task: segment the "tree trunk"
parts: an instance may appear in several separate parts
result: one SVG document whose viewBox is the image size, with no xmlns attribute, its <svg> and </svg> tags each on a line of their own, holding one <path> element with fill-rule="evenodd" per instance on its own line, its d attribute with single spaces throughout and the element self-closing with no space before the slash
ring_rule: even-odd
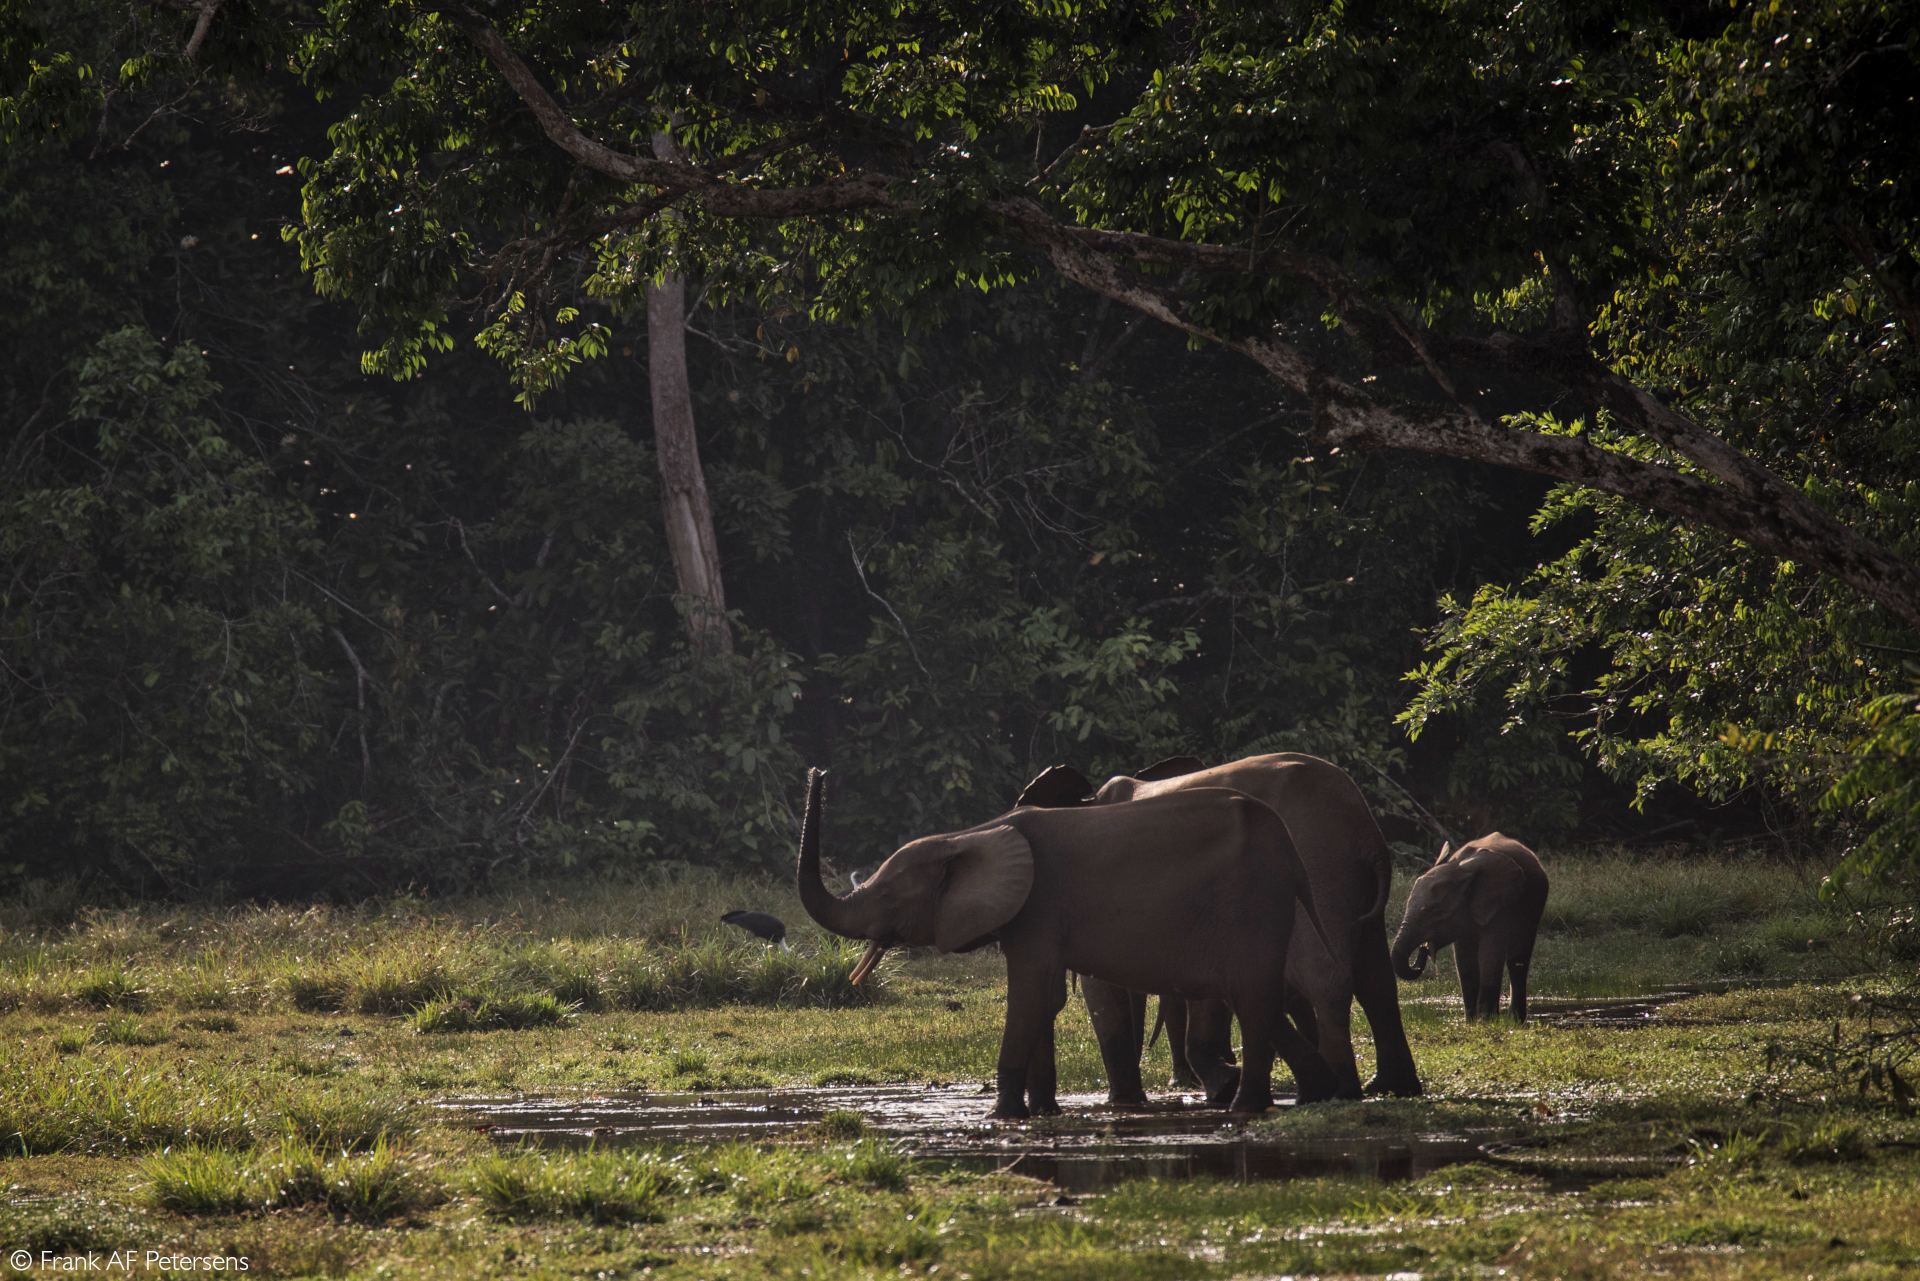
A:
<svg viewBox="0 0 1920 1281">
<path fill-rule="evenodd" d="M 659 284 L 646 287 L 651 408 L 657 457 L 663 484 L 663 517 L 668 547 L 675 568 L 678 592 L 685 605 L 690 640 L 696 652 L 706 655 L 732 652 L 718 547 L 698 447 L 687 364 L 685 332 L 685 279 L 670 272 Z M 672 142 L 664 133 L 655 138 L 655 153 L 672 152 Z"/>
</svg>

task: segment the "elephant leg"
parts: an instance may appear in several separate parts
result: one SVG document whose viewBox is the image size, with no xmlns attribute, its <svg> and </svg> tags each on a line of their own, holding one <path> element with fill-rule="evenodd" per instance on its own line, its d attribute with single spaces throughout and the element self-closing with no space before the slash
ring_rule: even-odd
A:
<svg viewBox="0 0 1920 1281">
<path fill-rule="evenodd" d="M 1497 1017 L 1499 1012 L 1501 983 L 1506 956 L 1506 940 L 1501 932 L 1494 930 L 1483 935 L 1479 942 L 1477 967 L 1480 978 L 1479 1017 L 1486 1019 Z"/>
<path fill-rule="evenodd" d="M 1244 1077 L 1243 1070 L 1233 1064 L 1231 1052 L 1233 1009 L 1227 1002 L 1218 1000 L 1195 1000 L 1187 1002 L 1187 1029 L 1186 1048 L 1193 1068 L 1210 1105 L 1222 1106 L 1234 1098 Z"/>
<path fill-rule="evenodd" d="M 1143 995 L 1106 981 L 1082 976 L 1081 991 L 1092 1025 L 1109 1084 L 1108 1103 L 1115 1106 L 1137 1106 L 1147 1102 L 1140 1069 L 1142 1050 L 1145 999 Z"/>
<path fill-rule="evenodd" d="M 1030 1114 L 1035 1117 L 1058 1115 L 1062 1112 L 1057 1100 L 1057 1062 L 1055 1053 L 1053 1020 L 1049 1019 L 1029 1060 L 1026 1081 L 1026 1092 Z"/>
<path fill-rule="evenodd" d="M 1383 928 L 1376 926 L 1373 935 L 1363 937 L 1353 964 L 1355 994 L 1373 1035 L 1376 1059 L 1376 1075 L 1365 1085 L 1365 1093 L 1385 1093 L 1403 1097 L 1419 1097 L 1423 1089 L 1404 1030 L 1396 982 L 1392 971 Z"/>
<path fill-rule="evenodd" d="M 1317 1045 L 1317 1051 L 1329 1070 L 1335 1097 L 1358 1099 L 1363 1096 L 1351 1036 L 1351 997 L 1346 991 L 1324 993 L 1312 1006 L 1318 1026 L 1318 1037 L 1301 1036 L 1304 1042 Z"/>
<path fill-rule="evenodd" d="M 1196 1088 L 1202 1084 L 1200 1075 L 1195 1068 L 1188 1050 L 1189 1030 L 1189 1016 L 1188 1003 L 1184 997 L 1163 994 L 1159 999 L 1159 1010 L 1164 1032 L 1168 1042 L 1172 1066 L 1170 1084 L 1177 1088 Z"/>
<path fill-rule="evenodd" d="M 1029 1074 L 1036 1055 L 1043 1044 L 1051 1048 L 1051 1024 L 1065 1001 L 1065 970 L 1055 962 L 1019 955 L 1008 949 L 1008 1005 L 997 1069 L 997 1096 L 991 1119 L 1026 1119 L 1030 1114 L 1027 1099 Z M 1052 1069 L 1049 1065 L 1045 1080 L 1037 1083 L 1052 1090 Z"/>
<path fill-rule="evenodd" d="M 1509 957 L 1508 968 L 1511 985 L 1511 1015 L 1516 1023 L 1525 1023 L 1527 1019 L 1527 984 L 1530 965 L 1530 959 L 1515 957 Z"/>
<path fill-rule="evenodd" d="M 1287 1014 L 1302 1037 L 1307 1041 L 1317 1043 L 1320 1037 L 1319 1023 L 1312 1002 L 1296 989 L 1289 988 L 1286 1006 Z"/>
<path fill-rule="evenodd" d="M 1462 938 L 1455 943 L 1454 952 L 1467 1019 L 1471 1021 L 1477 1017 L 1480 992 L 1480 977 L 1478 961 L 1478 938 Z"/>
<path fill-rule="evenodd" d="M 1527 987 L 1530 970 L 1531 955 L 1537 937 L 1539 922 L 1545 903 L 1543 894 L 1533 904 L 1523 927 L 1508 942 L 1508 966 L 1512 987 L 1512 1016 L 1517 1023 L 1525 1023 L 1527 1018 Z"/>
<path fill-rule="evenodd" d="M 1273 1031 L 1274 1049 L 1287 1064 L 1294 1077 L 1297 1104 L 1307 1104 L 1330 1100 L 1340 1096 L 1340 1088 L 1321 1051 L 1306 1040 L 1284 1019 L 1279 1019 Z M 1358 1097 L 1358 1084 L 1356 1071 L 1353 1097 Z"/>
<path fill-rule="evenodd" d="M 1298 1034 L 1286 1020 L 1282 1003 L 1279 999 L 1265 1000 L 1257 999 L 1236 1002 L 1235 1013 L 1239 1016 L 1242 1032 L 1242 1061 L 1238 1084 L 1231 1098 L 1231 1110 L 1237 1113 L 1262 1113 L 1273 1106 L 1271 1078 L 1277 1028 L 1284 1027 L 1289 1035 L 1298 1040 Z"/>
<path fill-rule="evenodd" d="M 1251 998 L 1241 1004 L 1240 1013 L 1243 1035 L 1243 1060 L 1240 1083 L 1231 1105 L 1234 1112 L 1261 1112 L 1272 1105 L 1272 1065 L 1276 1054 L 1286 1062 L 1294 1077 L 1296 1102 L 1305 1104 L 1334 1098 L 1336 1089 L 1334 1075 L 1319 1050 L 1306 1040 L 1287 1018 L 1283 988 L 1270 999 Z"/>
</svg>

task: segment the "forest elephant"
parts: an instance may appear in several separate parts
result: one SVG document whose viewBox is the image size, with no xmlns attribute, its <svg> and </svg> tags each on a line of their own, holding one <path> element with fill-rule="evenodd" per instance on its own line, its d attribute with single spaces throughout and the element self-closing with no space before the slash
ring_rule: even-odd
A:
<svg viewBox="0 0 1920 1281">
<path fill-rule="evenodd" d="M 1431 955 L 1451 944 L 1454 948 L 1467 1019 L 1494 1017 L 1498 1013 L 1503 965 L 1511 979 L 1511 1013 L 1516 1021 L 1525 1022 L 1530 959 L 1548 894 L 1549 880 L 1536 855 L 1522 844 L 1496 831 L 1454 850 L 1444 845 L 1434 865 L 1414 881 L 1391 954 L 1395 972 L 1404 980 L 1419 980 Z"/>
<path fill-rule="evenodd" d="M 1258 1112 L 1271 1105 L 1271 1060 L 1277 1052 L 1292 1069 L 1301 1103 L 1332 1097 L 1334 1084 L 1320 1057 L 1283 1016 L 1286 966 L 1297 905 L 1305 901 L 1312 916 L 1311 889 L 1284 825 L 1265 804 L 1231 792 L 1202 790 L 1129 807 L 1059 810 L 1021 807 L 969 829 L 920 838 L 902 846 L 851 893 L 836 897 L 820 877 L 822 771 L 810 771 L 797 868 L 798 895 L 811 918 L 833 933 L 870 942 L 852 977 L 859 983 L 889 948 L 931 945 L 952 953 L 998 942 L 1007 966 L 1007 1009 L 997 1068 L 996 1119 L 1058 1112 L 1052 1023 L 1065 1001 L 1068 970 L 1130 987 L 1226 1001 L 1243 1024 L 1244 1060 L 1233 1108 Z"/>
<path fill-rule="evenodd" d="M 1414 1097 L 1423 1091 L 1402 1024 L 1396 985 L 1388 954 L 1384 916 L 1393 873 L 1390 853 L 1362 793 L 1346 773 L 1327 761 L 1300 753 L 1278 753 L 1250 757 L 1209 769 L 1194 757 L 1174 757 L 1133 775 L 1112 777 L 1096 791 L 1079 771 L 1059 765 L 1040 774 L 1021 795 L 1018 803 L 1054 806 L 1101 807 L 1201 790 L 1228 788 L 1262 801 L 1282 818 L 1302 862 L 1331 951 L 1312 930 L 1294 929 L 1288 967 L 1290 1011 L 1304 1036 L 1316 1042 L 1344 1097 L 1363 1093 L 1351 1040 L 1351 1006 L 1357 999 L 1373 1033 L 1377 1070 L 1364 1091 Z M 1081 985 L 1109 1079 L 1109 1099 L 1118 1106 L 1146 1100 L 1139 1065 L 1143 1046 L 1145 990 L 1126 991 L 1096 978 Z M 1233 1086 L 1231 1073 L 1217 1070 L 1224 1057 L 1229 1062 L 1231 1026 L 1219 1010 L 1192 1006 L 1162 991 L 1161 1013 L 1175 1057 L 1176 1084 L 1201 1084 L 1215 1102 Z"/>
</svg>

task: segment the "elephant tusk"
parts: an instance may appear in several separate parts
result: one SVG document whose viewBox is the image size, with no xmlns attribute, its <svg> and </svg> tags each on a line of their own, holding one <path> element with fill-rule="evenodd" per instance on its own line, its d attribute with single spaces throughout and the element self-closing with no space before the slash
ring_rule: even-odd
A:
<svg viewBox="0 0 1920 1281">
<path fill-rule="evenodd" d="M 853 986 L 859 986 L 875 967 L 888 948 L 883 945 L 873 941 L 851 973 L 850 981 Z"/>
</svg>

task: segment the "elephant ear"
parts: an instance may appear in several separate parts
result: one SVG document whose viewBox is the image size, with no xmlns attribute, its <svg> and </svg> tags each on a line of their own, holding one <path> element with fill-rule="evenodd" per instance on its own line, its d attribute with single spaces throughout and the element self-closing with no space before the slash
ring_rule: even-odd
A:
<svg viewBox="0 0 1920 1281">
<path fill-rule="evenodd" d="M 1472 910 L 1475 922 L 1483 928 L 1493 924 L 1517 902 L 1521 888 L 1521 876 L 1517 869 L 1504 859 L 1490 858 L 1479 861 L 1482 865 L 1476 868 L 1476 885 L 1472 899 Z"/>
<path fill-rule="evenodd" d="M 1026 903 L 1034 878 L 1032 850 L 1023 836 L 1013 825 L 1005 824 L 953 838 L 954 853 L 949 864 L 946 882 L 935 909 L 935 946 L 948 953 L 965 949 L 1012 920 Z"/>
<path fill-rule="evenodd" d="M 1191 774 L 1206 769 L 1205 763 L 1197 757 L 1181 755 L 1163 759 L 1135 772 L 1132 776 L 1142 781 L 1157 781 Z"/>
<path fill-rule="evenodd" d="M 1056 808 L 1077 805 L 1091 797 L 1095 789 L 1088 779 L 1079 771 L 1071 766 L 1055 765 L 1047 769 L 1030 781 L 1016 799 L 1015 806 L 1035 806 L 1045 808 Z"/>
<path fill-rule="evenodd" d="M 1474 889 L 1477 878 L 1477 867 L 1454 860 L 1437 863 L 1419 879 L 1428 886 L 1434 909 L 1439 916 L 1456 918 L 1477 910 L 1474 900 Z"/>
</svg>

